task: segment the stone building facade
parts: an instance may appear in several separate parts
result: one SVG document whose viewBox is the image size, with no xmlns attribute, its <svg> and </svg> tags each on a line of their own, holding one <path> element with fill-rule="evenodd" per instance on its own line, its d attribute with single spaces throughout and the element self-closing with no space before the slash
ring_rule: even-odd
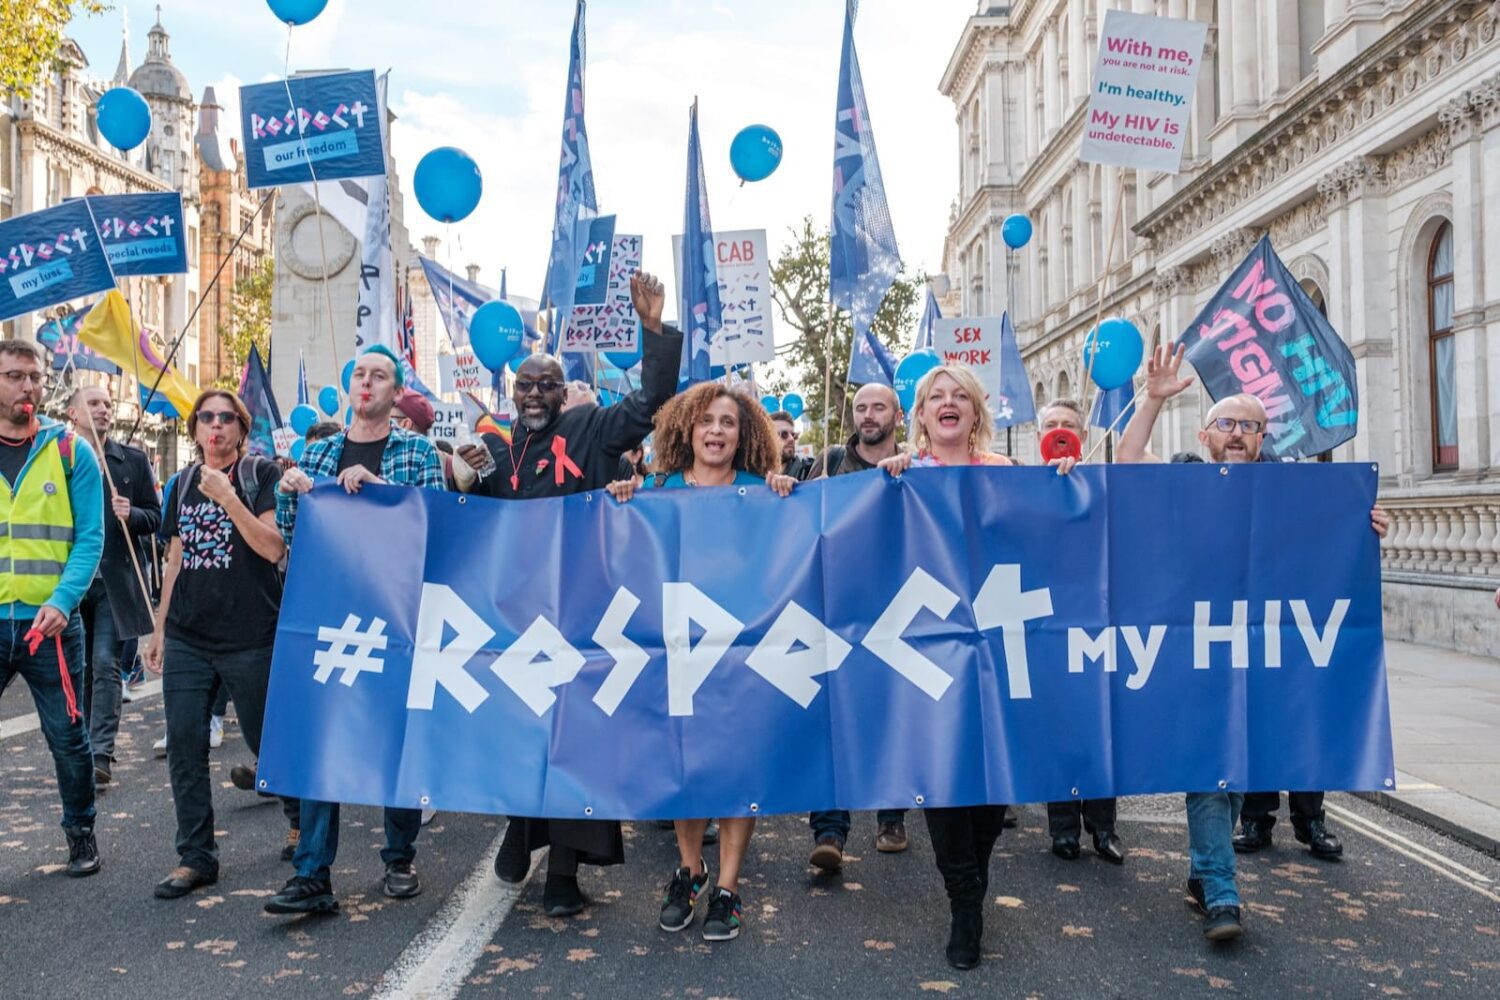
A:
<svg viewBox="0 0 1500 1000">
<path fill-rule="evenodd" d="M 985 0 L 967 23 L 940 86 L 957 108 L 960 188 L 945 249 L 950 308 L 971 316 L 1011 311 L 1037 398 L 1079 393 L 1079 347 L 1098 310 L 1134 320 L 1148 339 L 1174 336 L 1185 328 L 1258 238 L 1268 232 L 1279 254 L 1348 343 L 1356 359 L 1362 413 L 1359 434 L 1330 457 L 1379 464 L 1381 500 L 1394 514 L 1394 528 L 1382 546 L 1388 634 L 1491 655 L 1500 647 L 1500 620 L 1492 601 L 1500 550 L 1500 2 L 1493 0 L 1025 0 L 1007 5 Z M 1100 21 L 1109 6 L 1205 21 L 1210 27 L 1181 174 L 1167 175 L 1083 164 L 1077 156 Z M 1160 421 L 1154 446 L 1161 454 L 1193 447 L 1208 400 L 1195 389 L 1174 401 Z M 1011 254 L 1000 241 L 1000 222 L 1010 212 L 1025 212 L 1037 227 L 1032 245 Z M 1124 224 L 1108 262 L 1106 232 L 1118 206 Z M 1034 452 L 1035 436 L 1026 433 L 1020 450 Z"/>
</svg>

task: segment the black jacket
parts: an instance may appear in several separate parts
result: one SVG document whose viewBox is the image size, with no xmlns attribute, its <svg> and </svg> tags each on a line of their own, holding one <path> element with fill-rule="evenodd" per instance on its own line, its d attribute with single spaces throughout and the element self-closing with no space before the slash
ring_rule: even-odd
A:
<svg viewBox="0 0 1500 1000">
<path fill-rule="evenodd" d="M 108 480 L 105 484 L 105 541 L 99 569 L 106 591 L 118 638 L 123 640 L 149 634 L 153 628 L 150 609 L 142 590 L 127 545 L 134 544 L 142 573 L 149 583 L 151 568 L 147 540 L 157 532 L 161 522 L 161 507 L 149 461 L 142 450 L 106 439 L 105 452 L 110 479 L 118 493 L 129 500 L 131 507 L 127 522 L 131 538 L 129 542 L 111 508 Z"/>
<path fill-rule="evenodd" d="M 619 477 L 619 459 L 623 452 L 637 446 L 652 431 L 655 412 L 676 393 L 684 337 L 678 330 L 666 325 L 660 334 L 643 333 L 642 387 L 611 407 L 587 405 L 563 411 L 549 426 L 533 433 L 518 419 L 513 426 L 513 441 L 509 444 L 490 434 L 482 438 L 494 457 L 498 471 L 477 483 L 473 493 L 504 499 L 529 499 L 564 496 L 601 488 Z"/>
</svg>

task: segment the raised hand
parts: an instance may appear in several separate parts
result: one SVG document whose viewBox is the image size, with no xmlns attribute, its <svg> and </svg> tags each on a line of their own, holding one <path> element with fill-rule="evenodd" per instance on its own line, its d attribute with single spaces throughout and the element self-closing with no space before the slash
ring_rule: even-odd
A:
<svg viewBox="0 0 1500 1000">
<path fill-rule="evenodd" d="M 1181 344 L 1175 345 L 1170 341 L 1155 348 L 1148 362 L 1145 392 L 1148 398 L 1163 401 L 1171 398 L 1180 393 L 1192 384 L 1193 378 L 1179 378 L 1179 371 L 1185 356 L 1186 346 Z"/>
<path fill-rule="evenodd" d="M 665 298 L 664 287 L 660 281 L 647 272 L 637 270 L 630 278 L 630 287 L 632 303 L 644 329 L 653 332 L 660 332 Z"/>
</svg>

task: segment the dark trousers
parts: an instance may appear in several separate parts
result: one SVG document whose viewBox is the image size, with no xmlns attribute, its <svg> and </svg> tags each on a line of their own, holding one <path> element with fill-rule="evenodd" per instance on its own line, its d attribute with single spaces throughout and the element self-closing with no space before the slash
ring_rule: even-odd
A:
<svg viewBox="0 0 1500 1000">
<path fill-rule="evenodd" d="M 1007 809 L 1005 804 L 967 807 L 928 809 L 924 811 L 938 869 L 942 875 L 953 912 L 982 906 L 988 890 L 990 857 L 1001 834 Z"/>
<path fill-rule="evenodd" d="M 851 825 L 851 813 L 845 810 L 822 810 L 809 813 L 809 824 L 815 841 L 827 834 L 834 834 L 842 840 L 847 840 Z M 901 809 L 884 809 L 877 812 L 877 823 L 881 825 L 889 823 L 903 823 L 907 810 Z"/>
<path fill-rule="evenodd" d="M 337 855 L 339 840 L 339 804 L 301 800 L 301 836 L 292 861 L 298 875 L 327 881 L 331 880 L 331 866 Z M 380 852 L 384 864 L 413 861 L 416 854 L 415 843 L 421 828 L 421 809 L 384 808 L 386 847 Z"/>
<path fill-rule="evenodd" d="M 42 731 L 54 760 L 63 811 L 62 826 L 66 829 L 92 828 L 95 814 L 95 795 L 91 750 L 87 728 L 81 717 L 78 722 L 70 718 L 57 656 L 57 641 L 53 638 L 44 639 L 34 655 L 29 652 L 23 635 L 32 627 L 32 619 L 0 621 L 0 694 L 19 673 L 29 688 Z M 80 714 L 85 657 L 83 624 L 75 611 L 61 635 L 63 654 L 74 695 L 75 705 Z"/>
<path fill-rule="evenodd" d="M 1069 837 L 1078 840 L 1083 829 L 1091 834 L 1113 832 L 1115 825 L 1117 800 L 1113 798 L 1104 799 L 1070 800 L 1047 803 L 1049 833 L 1054 839 Z"/>
<path fill-rule="evenodd" d="M 86 674 L 83 692 L 93 754 L 113 760 L 115 739 L 118 731 L 122 699 L 121 661 L 124 644 L 118 639 L 112 613 L 103 580 L 96 577 L 78 608 L 86 629 Z"/>
<path fill-rule="evenodd" d="M 225 688 L 236 705 L 241 731 L 252 753 L 259 755 L 272 651 L 271 646 L 246 651 L 214 652 L 168 637 L 163 650 L 163 694 L 168 736 L 168 764 L 178 825 L 176 845 L 182 864 L 212 877 L 218 874 L 218 852 L 215 838 L 209 763 L 209 715 L 217 683 Z M 283 810 L 290 819 L 296 815 L 298 802 L 283 798 Z"/>
<path fill-rule="evenodd" d="M 1301 828 L 1311 821 L 1322 821 L 1324 817 L 1324 792 L 1288 792 L 1288 802 L 1291 821 L 1295 828 Z M 1280 809 L 1280 792 L 1246 793 L 1240 816 L 1241 822 L 1252 821 L 1265 824 L 1268 828 L 1274 826 L 1276 819 L 1275 813 Z"/>
</svg>

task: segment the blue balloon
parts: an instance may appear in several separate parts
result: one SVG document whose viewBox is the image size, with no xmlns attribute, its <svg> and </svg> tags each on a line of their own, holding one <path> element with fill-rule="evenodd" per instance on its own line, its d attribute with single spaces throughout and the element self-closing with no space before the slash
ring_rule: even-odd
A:
<svg viewBox="0 0 1500 1000">
<path fill-rule="evenodd" d="M 289 456 L 295 462 L 301 460 L 306 448 L 306 442 L 304 438 L 299 438 L 293 441 L 289 449 Z"/>
<path fill-rule="evenodd" d="M 743 129 L 735 136 L 730 148 L 730 161 L 735 172 L 743 181 L 757 182 L 768 178 L 778 167 L 782 158 L 782 142 L 780 136 L 770 127 L 763 125 L 752 125 Z"/>
<path fill-rule="evenodd" d="M 1106 391 L 1118 388 L 1130 382 L 1140 365 L 1144 352 L 1144 343 L 1138 327 L 1123 318 L 1111 318 L 1100 323 L 1096 331 L 1090 331 L 1084 345 L 1084 364 L 1096 386 Z"/>
<path fill-rule="evenodd" d="M 801 396 L 795 393 L 788 393 L 783 396 L 780 402 L 781 409 L 795 419 L 801 417 L 804 411 L 805 405 Z"/>
<path fill-rule="evenodd" d="M 603 357 L 611 364 L 622 371 L 628 371 L 640 363 L 642 356 L 642 350 L 638 339 L 636 348 L 632 351 L 622 351 L 604 352 Z"/>
<path fill-rule="evenodd" d="M 319 413 L 309 404 L 299 404 L 290 411 L 288 422 L 291 428 L 299 435 L 305 435 L 308 429 L 319 420 Z"/>
<path fill-rule="evenodd" d="M 344 365 L 341 374 L 341 383 L 344 390 L 347 393 L 351 392 L 352 375 L 356 362 L 352 359 Z"/>
<path fill-rule="evenodd" d="M 768 413 L 774 413 L 779 411 L 780 407 L 780 400 L 775 395 L 766 395 L 761 398 L 761 404 Z"/>
<path fill-rule="evenodd" d="M 352 424 L 354 417 L 354 412 L 351 405 L 351 407 L 346 408 L 344 419 L 344 425 L 348 426 Z"/>
<path fill-rule="evenodd" d="M 292 25 L 303 25 L 313 20 L 322 13 L 329 0 L 267 0 L 269 7 L 279 20 Z"/>
<path fill-rule="evenodd" d="M 897 366 L 893 381 L 893 387 L 903 410 L 910 415 L 915 405 L 916 389 L 922 378 L 935 368 L 940 366 L 942 362 L 936 351 L 929 348 L 916 351 L 904 358 Z"/>
<path fill-rule="evenodd" d="M 1009 248 L 1013 250 L 1022 248 L 1030 242 L 1033 234 L 1033 226 L 1031 220 L 1023 214 L 1012 214 L 1006 218 L 1002 224 L 1002 239 Z"/>
<path fill-rule="evenodd" d="M 327 417 L 332 418 L 337 415 L 340 401 L 340 394 L 335 386 L 325 386 L 320 389 L 318 396 L 318 406 Z"/>
<path fill-rule="evenodd" d="M 121 150 L 132 150 L 147 138 L 151 127 L 151 112 L 147 103 L 140 93 L 128 87 L 115 87 L 105 92 L 97 103 L 97 123 L 100 134 L 112 145 Z"/>
<path fill-rule="evenodd" d="M 483 188 L 481 173 L 475 161 L 465 152 L 454 147 L 438 147 L 423 156 L 416 169 L 413 186 L 418 203 L 427 214 L 437 221 L 448 223 L 460 221 L 470 215 L 479 203 Z"/>
<path fill-rule="evenodd" d="M 506 365 L 512 373 L 518 373 L 521 366 L 527 358 L 531 356 L 529 353 L 518 353 L 508 361 Z"/>
<path fill-rule="evenodd" d="M 472 315 L 469 324 L 470 343 L 478 360 L 490 371 L 498 370 L 514 357 L 521 347 L 525 333 L 523 320 L 519 311 L 509 303 L 499 300 L 483 303 Z"/>
</svg>

